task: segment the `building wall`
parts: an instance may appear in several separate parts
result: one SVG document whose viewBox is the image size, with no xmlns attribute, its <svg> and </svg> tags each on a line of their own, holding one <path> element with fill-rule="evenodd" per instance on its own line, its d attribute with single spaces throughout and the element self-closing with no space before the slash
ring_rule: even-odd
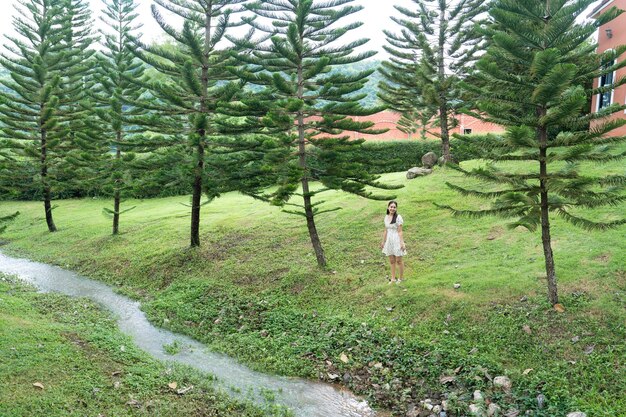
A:
<svg viewBox="0 0 626 417">
<path fill-rule="evenodd" d="M 598 33 L 598 54 L 621 45 L 626 44 L 626 13 L 624 13 L 612 21 L 605 24 L 600 27 Z M 626 0 L 606 0 L 599 5 L 603 7 L 594 13 L 595 17 L 614 6 L 620 9 L 626 10 Z M 623 85 L 612 92 L 612 103 L 625 104 L 626 100 L 626 85 Z M 611 135 L 626 135 L 626 125 L 611 132 Z M 592 106 L 591 111 L 594 112 L 598 109 L 599 96 L 597 95 L 592 98 Z M 622 68 L 614 74 L 615 80 L 626 76 L 626 68 Z M 612 119 L 622 118 L 626 117 L 626 113 L 620 112 L 611 116 Z M 594 80 L 594 89 L 599 86 L 600 79 Z"/>
<path fill-rule="evenodd" d="M 375 123 L 374 129 L 389 129 L 388 132 L 378 135 L 373 135 L 363 134 L 356 132 L 344 132 L 344 135 L 349 136 L 354 139 L 362 138 L 371 141 L 410 140 L 416 140 L 421 138 L 420 132 L 409 134 L 403 132 L 397 129 L 397 123 L 400 118 L 399 114 L 389 111 L 384 111 L 370 116 L 362 116 L 352 117 L 353 120 L 361 122 L 370 121 Z M 463 133 L 465 129 L 471 129 L 472 134 L 498 133 L 504 131 L 504 128 L 498 125 L 481 121 L 473 117 L 465 115 L 458 115 L 459 125 L 455 128 L 450 130 L 450 134 L 457 133 Z M 435 138 L 431 135 L 426 135 L 430 138 Z"/>
</svg>

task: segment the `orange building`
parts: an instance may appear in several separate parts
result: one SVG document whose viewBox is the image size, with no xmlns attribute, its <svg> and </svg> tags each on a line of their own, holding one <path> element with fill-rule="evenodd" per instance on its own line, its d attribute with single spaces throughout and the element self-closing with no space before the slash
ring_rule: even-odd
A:
<svg viewBox="0 0 626 417">
<path fill-rule="evenodd" d="M 616 46 L 626 44 L 626 12 L 611 21 L 599 27 L 598 35 L 598 47 L 597 52 L 601 53 L 616 47 Z M 626 102 L 626 85 L 622 85 L 616 89 L 602 94 L 595 95 L 592 99 L 592 106 L 591 111 L 595 112 L 602 108 L 614 103 L 623 104 Z M 602 0 L 591 13 L 591 18 L 596 18 L 613 6 L 626 11 L 626 0 Z M 622 77 L 626 77 L 626 68 L 622 68 L 610 74 L 608 74 L 599 78 L 594 81 L 594 88 L 604 85 L 610 84 Z M 611 135 L 626 135 L 626 125 L 611 132 Z M 626 112 L 619 112 L 610 117 L 614 119 L 626 117 Z M 607 63 L 608 66 L 614 63 Z"/>
<path fill-rule="evenodd" d="M 417 140 L 421 137 L 419 132 L 408 134 L 398 129 L 397 124 L 400 119 L 400 114 L 390 111 L 384 111 L 368 116 L 358 116 L 352 117 L 353 120 L 361 122 L 370 121 L 375 123 L 374 129 L 389 129 L 385 134 L 375 135 L 362 134 L 357 132 L 344 132 L 343 135 L 349 136 L 354 139 L 362 138 L 371 141 L 408 140 Z M 456 133 L 463 134 L 475 134 L 498 133 L 504 131 L 503 127 L 492 123 L 486 123 L 469 115 L 457 115 L 458 125 L 454 128 L 450 130 L 450 134 Z M 426 136 L 434 138 L 431 134 Z"/>
</svg>

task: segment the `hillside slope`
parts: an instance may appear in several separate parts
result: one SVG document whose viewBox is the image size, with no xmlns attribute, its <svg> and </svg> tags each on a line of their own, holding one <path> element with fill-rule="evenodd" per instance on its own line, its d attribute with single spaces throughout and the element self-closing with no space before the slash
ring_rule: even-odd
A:
<svg viewBox="0 0 626 417">
<path fill-rule="evenodd" d="M 485 203 L 460 197 L 443 185 L 448 181 L 459 183 L 466 181 L 457 172 L 439 169 L 431 176 L 407 182 L 402 172 L 383 176 L 385 182 L 406 184 L 398 193 L 399 212 L 403 215 L 408 253 L 406 281 L 400 285 L 387 285 L 385 260 L 378 249 L 386 204 L 330 191 L 326 205 L 344 208 L 322 216 L 317 225 L 331 266 L 328 272 L 317 269 L 303 220 L 233 192 L 202 208 L 202 246 L 196 250 L 187 249 L 188 223 L 186 197 L 126 202 L 138 207 L 122 217 L 120 237 L 108 236 L 110 220 L 99 213 L 108 202 L 97 200 L 59 200 L 55 215 L 60 231 L 51 235 L 45 230 L 40 203 L 0 203 L 0 214 L 18 209 L 23 213 L 6 233 L 9 244 L 2 250 L 67 267 L 117 286 L 123 292 L 142 300 L 149 316 L 156 323 L 190 335 L 258 369 L 282 374 L 307 376 L 341 383 L 400 415 L 419 411 L 419 400 L 448 398 L 448 416 L 464 415 L 475 389 L 482 390 L 487 402 L 494 401 L 506 409 L 530 410 L 536 416 L 563 416 L 579 408 L 592 416 L 626 415 L 626 345 L 626 228 L 603 232 L 585 232 L 554 218 L 553 239 L 556 265 L 565 313 L 553 312 L 546 300 L 540 235 L 520 229 L 508 230 L 500 219 L 462 220 L 434 207 L 433 201 L 467 208 Z M 508 375 L 514 383 L 510 394 L 497 388 L 491 380 L 498 375 Z M 625 205 L 595 211 L 592 215 L 605 219 L 624 214 Z M 623 167 L 616 164 L 596 169 L 623 174 Z M 535 397 L 545 395 L 545 405 L 540 409 Z"/>
</svg>

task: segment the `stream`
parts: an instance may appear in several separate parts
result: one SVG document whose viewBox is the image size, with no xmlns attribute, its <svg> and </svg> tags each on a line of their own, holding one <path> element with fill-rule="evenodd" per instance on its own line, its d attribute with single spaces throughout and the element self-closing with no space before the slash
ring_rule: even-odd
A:
<svg viewBox="0 0 626 417">
<path fill-rule="evenodd" d="M 208 351 L 206 346 L 190 338 L 155 327 L 148 320 L 140 308 L 140 303 L 114 292 L 112 288 L 101 282 L 89 279 L 59 267 L 11 257 L 0 252 L 0 272 L 10 275 L 14 275 L 31 284 L 43 292 L 59 292 L 69 296 L 90 298 L 112 312 L 117 320 L 120 330 L 131 337 L 137 346 L 159 360 L 184 364 L 217 377 L 219 383 L 233 395 L 246 397 L 252 393 L 252 398 L 262 398 L 262 392 L 273 391 L 276 403 L 289 407 L 298 417 L 372 417 L 376 414 L 365 401 L 346 391 L 340 390 L 330 385 L 304 379 L 275 376 L 253 371 L 228 356 Z M 184 349 L 173 355 L 164 351 L 164 345 L 171 345 L 175 343 Z"/>
</svg>

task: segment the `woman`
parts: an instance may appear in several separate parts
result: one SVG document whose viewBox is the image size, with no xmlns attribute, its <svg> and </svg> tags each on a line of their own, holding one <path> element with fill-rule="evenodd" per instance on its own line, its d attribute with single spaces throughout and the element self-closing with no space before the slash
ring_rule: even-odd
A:
<svg viewBox="0 0 626 417">
<path fill-rule="evenodd" d="M 387 214 L 384 220 L 384 224 L 385 228 L 381 245 L 382 252 L 389 258 L 391 269 L 391 278 L 389 283 L 398 283 L 402 281 L 404 272 L 403 258 L 406 254 L 406 250 L 402 230 L 403 219 L 397 212 L 397 201 L 389 201 L 387 208 Z M 396 280 L 396 269 L 398 277 Z"/>
</svg>

